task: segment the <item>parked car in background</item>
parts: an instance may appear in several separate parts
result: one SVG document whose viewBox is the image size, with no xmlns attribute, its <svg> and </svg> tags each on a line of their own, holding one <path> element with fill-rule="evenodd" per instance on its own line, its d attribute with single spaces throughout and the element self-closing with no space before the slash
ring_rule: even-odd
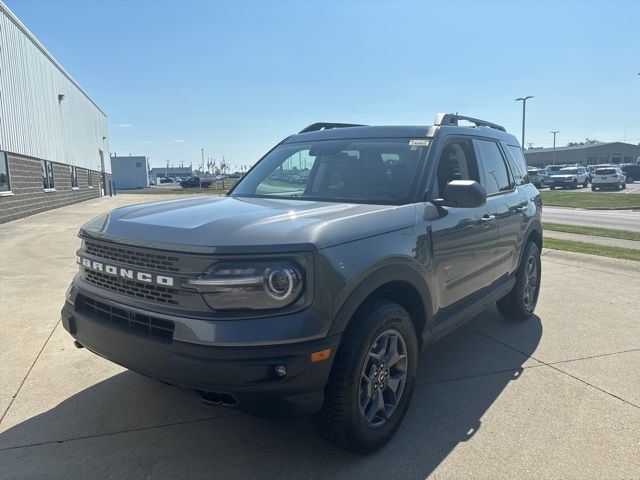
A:
<svg viewBox="0 0 640 480">
<path fill-rule="evenodd" d="M 588 174 L 586 168 L 578 166 L 576 167 L 564 167 L 558 170 L 557 173 L 551 175 L 549 179 L 549 186 L 551 190 L 553 190 L 558 187 L 576 189 L 580 184 L 584 187 L 588 187 Z"/>
<path fill-rule="evenodd" d="M 531 183 L 538 188 L 542 188 L 544 184 L 543 180 L 540 174 L 540 170 L 534 167 L 528 167 L 527 169 L 527 173 L 529 178 L 529 182 Z"/>
<path fill-rule="evenodd" d="M 586 167 L 588 172 L 589 178 L 589 182 L 591 182 L 593 177 L 593 175 L 596 169 L 611 166 L 611 164 L 597 164 L 593 165 L 589 165 Z"/>
<path fill-rule="evenodd" d="M 640 165 L 632 164 L 620 164 L 620 168 L 622 172 L 626 178 L 626 183 L 632 183 L 636 180 L 640 180 Z"/>
<path fill-rule="evenodd" d="M 619 167 L 613 166 L 609 166 L 596 169 L 593 176 L 591 190 L 595 191 L 599 189 L 607 188 L 622 189 L 626 188 L 626 178 Z"/>
<path fill-rule="evenodd" d="M 549 175 L 550 175 L 546 168 L 542 168 L 544 169 L 538 169 L 538 174 L 540 178 L 542 183 L 544 186 L 548 186 L 549 182 Z"/>
<path fill-rule="evenodd" d="M 212 179 L 206 179 L 198 177 L 191 177 L 181 181 L 179 185 L 183 188 L 188 188 L 199 187 L 208 188 L 212 185 L 213 181 Z"/>
<path fill-rule="evenodd" d="M 169 183 L 173 183 L 174 181 L 175 180 L 171 177 L 162 177 L 160 178 L 159 179 L 159 183 L 164 184 Z"/>
<path fill-rule="evenodd" d="M 565 167 L 565 165 L 548 165 L 548 166 L 544 168 L 549 176 L 556 174 L 561 168 Z"/>
</svg>

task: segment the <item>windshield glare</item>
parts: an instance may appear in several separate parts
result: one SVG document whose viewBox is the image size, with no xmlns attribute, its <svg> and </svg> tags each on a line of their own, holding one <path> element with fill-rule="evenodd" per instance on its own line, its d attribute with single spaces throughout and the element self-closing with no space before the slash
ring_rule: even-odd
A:
<svg viewBox="0 0 640 480">
<path fill-rule="evenodd" d="M 339 141 L 329 140 L 306 143 L 284 144 L 277 147 L 260 161 L 258 165 L 245 176 L 232 191 L 231 196 L 242 196 L 365 203 L 399 204 L 408 201 L 419 164 L 425 158 L 428 146 L 410 146 L 410 139 L 356 139 Z"/>
</svg>

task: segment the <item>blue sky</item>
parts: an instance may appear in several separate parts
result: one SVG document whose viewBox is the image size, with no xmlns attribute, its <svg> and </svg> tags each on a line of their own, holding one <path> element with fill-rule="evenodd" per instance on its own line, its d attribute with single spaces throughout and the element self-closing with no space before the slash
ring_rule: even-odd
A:
<svg viewBox="0 0 640 480">
<path fill-rule="evenodd" d="M 437 111 L 455 111 L 501 123 L 520 138 L 521 106 L 513 100 L 522 95 L 536 95 L 527 105 L 527 144 L 552 146 L 551 130 L 559 130 L 558 145 L 592 136 L 602 140 L 640 142 L 640 32 L 640 1 L 352 1 L 262 1 L 258 2 L 185 0 L 178 2 L 143 0 L 4 0 L 108 115 L 111 152 L 150 156 L 153 165 L 199 162 L 201 147 L 207 156 L 236 165 L 253 163 L 276 142 L 317 120 L 374 124 L 431 124 Z"/>
</svg>

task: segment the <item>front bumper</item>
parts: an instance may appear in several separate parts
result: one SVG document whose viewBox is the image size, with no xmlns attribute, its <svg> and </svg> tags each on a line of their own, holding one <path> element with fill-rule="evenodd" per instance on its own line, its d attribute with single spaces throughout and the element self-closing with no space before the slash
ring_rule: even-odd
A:
<svg viewBox="0 0 640 480">
<path fill-rule="evenodd" d="M 113 362 L 140 373 L 199 394 L 203 399 L 233 407 L 252 414 L 270 417 L 282 417 L 312 413 L 320 410 L 324 397 L 324 390 L 341 336 L 337 335 L 320 339 L 279 345 L 218 347 L 178 341 L 171 338 L 152 337 L 146 332 L 133 330 L 125 326 L 113 323 L 67 301 L 61 312 L 63 326 L 83 347 Z M 309 354 L 326 348 L 332 348 L 331 358 L 317 363 L 311 363 Z M 283 377 L 276 373 L 276 366 L 285 366 L 287 374 Z M 75 297 L 76 303 L 82 301 L 81 297 Z"/>
</svg>

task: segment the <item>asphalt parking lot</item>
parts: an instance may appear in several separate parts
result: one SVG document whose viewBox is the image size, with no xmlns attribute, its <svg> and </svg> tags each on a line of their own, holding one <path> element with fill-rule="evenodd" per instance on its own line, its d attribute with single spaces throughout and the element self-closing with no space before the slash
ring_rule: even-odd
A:
<svg viewBox="0 0 640 480">
<path fill-rule="evenodd" d="M 370 456 L 351 455 L 326 444 L 316 435 L 308 418 L 279 422 L 252 417 L 228 409 L 205 406 L 193 397 L 112 364 L 84 350 L 77 350 L 58 320 L 66 288 L 77 269 L 74 254 L 79 242 L 75 234 L 82 222 L 118 205 L 155 200 L 172 196 L 118 195 L 50 211 L 0 226 L 0 369 L 0 478 L 139 478 L 150 479 L 201 478 L 409 478 L 594 478 L 640 478 L 640 263 L 544 250 L 543 281 L 537 316 L 524 323 L 508 322 L 492 308 L 423 353 L 418 372 L 418 385 L 406 419 L 392 443 Z"/>
</svg>

